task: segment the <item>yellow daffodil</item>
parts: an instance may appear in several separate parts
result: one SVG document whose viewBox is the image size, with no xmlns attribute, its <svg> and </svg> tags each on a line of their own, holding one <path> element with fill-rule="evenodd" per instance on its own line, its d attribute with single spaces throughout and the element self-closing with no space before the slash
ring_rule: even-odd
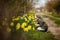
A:
<svg viewBox="0 0 60 40">
<path fill-rule="evenodd" d="M 17 22 L 20 18 L 20 17 L 19 15 L 16 19 L 15 17 L 11 20 L 14 21 L 16 20 Z"/>
<path fill-rule="evenodd" d="M 34 19 L 34 16 L 29 16 L 28 18 L 29 20 Z"/>
<path fill-rule="evenodd" d="M 14 19 L 18 21 L 19 19 L 19 18 L 18 16 L 17 18 Z"/>
<path fill-rule="evenodd" d="M 27 17 L 30 18 L 31 18 L 31 16 Z"/>
<path fill-rule="evenodd" d="M 30 24 L 28 27 L 29 31 L 31 28 Z"/>
<path fill-rule="evenodd" d="M 34 17 L 31 18 L 34 19 Z"/>
<path fill-rule="evenodd" d="M 23 19 L 23 17 L 20 18 Z"/>
<path fill-rule="evenodd" d="M 35 20 L 32 21 L 35 22 Z"/>
<path fill-rule="evenodd" d="M 27 14 L 26 15 L 25 13 L 23 17 L 27 16 Z"/>
<path fill-rule="evenodd" d="M 20 23 L 17 23 L 16 28 L 16 30 L 20 29 Z"/>
<path fill-rule="evenodd" d="M 34 26 L 33 29 L 34 30 L 35 30 Z"/>
<path fill-rule="evenodd" d="M 12 31 L 11 30 L 8 26 L 7 31 L 8 32 Z"/>
<path fill-rule="evenodd" d="M 24 22 L 25 23 L 22 23 L 21 27 L 24 28 L 26 28 L 24 27 L 28 24 Z"/>
<path fill-rule="evenodd" d="M 15 18 L 13 18 L 12 21 L 15 21 Z"/>
<path fill-rule="evenodd" d="M 29 20 L 26 21 L 29 23 Z"/>
<path fill-rule="evenodd" d="M 20 28 L 24 29 L 22 30 L 28 32 L 28 30 L 32 30 L 30 29 L 35 30 L 35 28 L 31 26 L 35 25 L 37 22 L 36 22 L 34 14 L 30 13 L 32 14 L 24 14 L 24 16 L 22 17 L 18 16 L 18 17 L 13 16 L 12 19 L 13 23 L 12 21 L 10 25 L 13 26 L 15 26 L 14 22 L 15 23 L 14 21 L 18 21 L 22 23 L 17 23 L 16 26 L 16 30 L 19 30 Z M 8 27 L 7 30 L 11 31 L 10 27 L 9 29 Z M 32 23 L 33 25 L 31 25 Z M 31 24 L 30 23 L 31 21 Z M 27 25 L 27 23 L 28 23 L 28 24 Z"/>
<path fill-rule="evenodd" d="M 24 28 L 23 30 L 27 32 L 28 32 L 28 28 Z"/>
<path fill-rule="evenodd" d="M 31 20 L 31 16 L 29 16 L 28 19 Z"/>
<path fill-rule="evenodd" d="M 34 19 L 34 16 L 31 16 L 32 19 Z"/>
<path fill-rule="evenodd" d="M 20 16 L 16 17 L 19 19 L 20 19 Z"/>
<path fill-rule="evenodd" d="M 14 23 L 12 21 L 10 25 L 13 26 L 14 26 Z"/>
<path fill-rule="evenodd" d="M 27 20 L 26 16 L 25 18 L 24 18 L 26 22 Z"/>
<path fill-rule="evenodd" d="M 37 24 L 37 22 L 32 22 L 35 24 Z"/>
<path fill-rule="evenodd" d="M 31 16 L 28 17 L 31 18 Z"/>
</svg>

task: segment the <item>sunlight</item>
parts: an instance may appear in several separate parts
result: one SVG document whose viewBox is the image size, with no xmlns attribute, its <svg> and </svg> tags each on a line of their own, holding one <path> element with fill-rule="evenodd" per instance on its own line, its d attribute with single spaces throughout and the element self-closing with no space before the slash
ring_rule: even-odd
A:
<svg viewBox="0 0 60 40">
<path fill-rule="evenodd" d="M 34 4 L 35 8 L 38 8 L 44 6 L 46 5 L 44 4 L 48 1 L 46 0 L 38 0 L 38 2 L 36 2 L 35 6 Z"/>
</svg>

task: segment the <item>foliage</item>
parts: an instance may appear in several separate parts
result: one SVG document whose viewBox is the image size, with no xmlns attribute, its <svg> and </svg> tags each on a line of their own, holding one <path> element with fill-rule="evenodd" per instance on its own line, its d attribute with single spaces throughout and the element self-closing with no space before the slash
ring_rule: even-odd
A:
<svg viewBox="0 0 60 40">
<path fill-rule="evenodd" d="M 41 32 L 37 30 L 33 31 L 31 31 L 26 33 L 27 37 L 27 40 L 54 40 L 54 37 L 50 32 L 46 33 L 48 32 L 43 33 L 45 32 Z"/>
<path fill-rule="evenodd" d="M 17 30 L 15 31 L 22 29 L 24 30 L 22 31 L 27 31 L 28 33 L 28 30 L 31 30 L 29 29 L 34 30 L 36 25 L 36 20 L 34 16 L 34 14 L 26 14 L 22 17 L 18 16 L 16 17 L 12 17 L 12 20 L 10 26 L 11 24 L 11 31 Z"/>
<path fill-rule="evenodd" d="M 58 14 L 52 13 L 51 15 L 57 18 L 60 18 L 60 14 Z"/>
<path fill-rule="evenodd" d="M 50 0 L 52 1 L 48 1 L 46 4 L 46 7 L 48 11 L 53 12 L 59 13 L 60 9 L 60 0 Z"/>
<path fill-rule="evenodd" d="M 11 18 L 10 27 L 7 28 L 8 33 L 11 33 L 9 34 L 10 36 L 9 35 L 10 39 L 8 37 L 8 40 L 53 40 L 54 38 L 53 39 L 54 36 L 50 33 L 44 32 L 44 33 L 37 30 L 35 28 L 36 25 L 35 25 L 37 22 L 35 18 L 35 14 L 33 13 L 28 13 L 30 14 L 25 14 L 25 15 L 21 17 L 19 16 L 14 16 Z"/>
<path fill-rule="evenodd" d="M 13 17 L 13 16 L 21 16 L 25 14 L 28 13 L 29 10 L 31 10 L 32 7 L 32 0 L 0 0 L 0 9 L 1 11 L 0 11 L 0 25 L 2 29 L 1 30 L 4 30 L 2 31 L 3 36 L 5 38 L 5 40 L 7 40 L 8 37 L 9 35 L 7 35 L 7 34 L 10 34 L 8 31 L 12 31 L 10 30 L 10 25 L 9 25 L 11 20 L 11 17 Z M 11 24 L 14 25 L 14 23 Z M 19 27 L 17 29 L 19 29 Z M 5 36 L 6 34 L 7 36 Z M 19 24 L 16 24 L 19 25 Z M 7 30 L 9 30 L 7 31 Z M 18 20 L 18 19 L 17 19 Z M 8 39 L 9 40 L 9 39 Z"/>
<path fill-rule="evenodd" d="M 55 24 L 56 22 L 57 26 L 60 26 L 60 20 L 57 19 L 53 17 L 45 16 L 43 17 L 48 17 L 49 18 L 53 21 L 54 21 Z"/>
<path fill-rule="evenodd" d="M 14 39 L 12 40 L 18 40 L 16 39 L 20 40 L 18 39 L 27 40 L 53 40 L 54 38 L 53 39 L 54 36 L 50 33 L 46 33 L 48 32 L 44 33 L 39 31 L 35 29 L 36 24 L 37 22 L 35 18 L 35 15 L 31 13 L 30 14 L 26 14 L 22 17 L 18 16 L 16 17 L 12 17 L 11 24 L 10 23 L 11 27 L 10 26 L 11 31 L 9 32 L 13 33 L 11 35 L 13 36 L 10 36 Z"/>
</svg>

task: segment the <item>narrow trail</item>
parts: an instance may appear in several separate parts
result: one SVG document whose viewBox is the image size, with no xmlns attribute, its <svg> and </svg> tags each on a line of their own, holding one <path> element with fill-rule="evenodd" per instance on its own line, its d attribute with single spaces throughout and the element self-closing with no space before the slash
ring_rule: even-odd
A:
<svg viewBox="0 0 60 40">
<path fill-rule="evenodd" d="M 60 20 L 60 18 L 55 17 L 50 14 L 44 13 L 46 14 L 42 13 L 42 15 L 43 15 L 54 18 L 55 19 Z"/>
<path fill-rule="evenodd" d="M 48 26 L 48 31 L 49 31 L 54 35 L 57 40 L 60 40 L 60 27 L 57 27 L 57 26 L 53 21 L 48 18 L 43 17 L 43 15 L 38 13 L 35 13 L 41 16 Z"/>
<path fill-rule="evenodd" d="M 60 34 L 60 27 L 57 27 L 55 23 L 48 18 L 43 18 L 43 19 L 49 27 L 48 26 L 48 31 L 50 31 L 54 36 L 55 34 L 55 38 L 60 40 L 59 36 Z"/>
</svg>

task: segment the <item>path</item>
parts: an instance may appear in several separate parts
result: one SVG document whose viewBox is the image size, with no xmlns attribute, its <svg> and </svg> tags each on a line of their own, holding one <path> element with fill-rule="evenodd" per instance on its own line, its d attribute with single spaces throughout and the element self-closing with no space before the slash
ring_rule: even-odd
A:
<svg viewBox="0 0 60 40">
<path fill-rule="evenodd" d="M 60 20 L 60 18 L 55 17 L 50 14 L 46 13 L 42 13 L 40 14 L 44 15 L 48 17 L 51 17 L 55 19 Z"/>
<path fill-rule="evenodd" d="M 59 36 L 60 34 L 60 27 L 57 27 L 55 23 L 48 18 L 43 17 L 43 14 L 35 13 L 38 14 L 43 18 L 43 19 L 49 27 L 48 26 L 48 31 L 50 31 L 54 36 L 55 34 L 55 38 L 58 40 L 60 40 Z"/>
</svg>

